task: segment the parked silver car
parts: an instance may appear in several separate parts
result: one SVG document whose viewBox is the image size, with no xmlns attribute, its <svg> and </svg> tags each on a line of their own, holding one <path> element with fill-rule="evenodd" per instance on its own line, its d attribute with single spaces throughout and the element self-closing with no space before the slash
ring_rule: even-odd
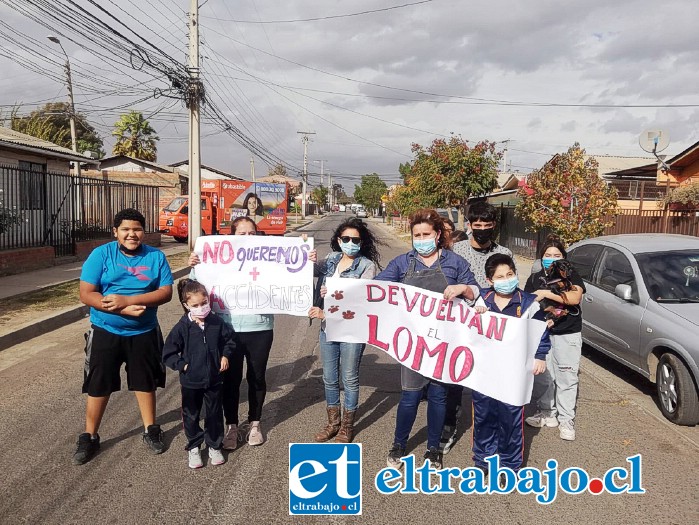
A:
<svg viewBox="0 0 699 525">
<path fill-rule="evenodd" d="M 676 424 L 693 425 L 699 423 L 699 285 L 699 237 L 658 234 L 630 234 L 598 237 L 575 243 L 569 250 L 568 257 L 585 282 L 587 291 L 582 302 L 583 328 L 582 334 L 584 342 L 643 375 L 656 384 L 660 408 L 665 417 Z"/>
</svg>

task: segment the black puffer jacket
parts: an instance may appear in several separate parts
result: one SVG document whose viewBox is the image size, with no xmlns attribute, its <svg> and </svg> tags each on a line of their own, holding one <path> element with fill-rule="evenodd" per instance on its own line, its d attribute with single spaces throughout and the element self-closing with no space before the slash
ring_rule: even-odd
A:
<svg viewBox="0 0 699 525">
<path fill-rule="evenodd" d="M 163 349 L 163 362 L 169 367 L 180 372 L 180 382 L 182 386 L 189 388 L 207 388 L 222 382 L 222 376 L 220 370 L 221 358 L 226 357 L 230 360 L 236 348 L 234 330 L 213 312 L 206 317 L 203 331 L 197 322 L 190 320 L 187 314 L 183 315 L 167 337 Z M 185 365 L 188 365 L 186 373 L 184 369 Z"/>
</svg>

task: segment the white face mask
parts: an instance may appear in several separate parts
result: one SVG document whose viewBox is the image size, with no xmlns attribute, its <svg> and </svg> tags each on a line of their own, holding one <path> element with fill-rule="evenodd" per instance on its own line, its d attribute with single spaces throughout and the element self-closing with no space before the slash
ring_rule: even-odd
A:
<svg viewBox="0 0 699 525">
<path fill-rule="evenodd" d="M 207 317 L 211 311 L 210 305 L 208 303 L 196 308 L 188 307 L 188 308 L 193 318 L 194 317 L 202 319 Z"/>
</svg>

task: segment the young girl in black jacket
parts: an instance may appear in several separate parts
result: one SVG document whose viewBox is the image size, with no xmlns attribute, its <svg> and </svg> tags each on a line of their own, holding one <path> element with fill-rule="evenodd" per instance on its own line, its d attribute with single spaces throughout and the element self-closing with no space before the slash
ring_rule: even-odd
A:
<svg viewBox="0 0 699 525">
<path fill-rule="evenodd" d="M 222 372 L 228 369 L 230 359 L 235 348 L 234 331 L 210 310 L 207 290 L 201 283 L 188 279 L 182 279 L 178 285 L 179 298 L 185 310 L 185 314 L 178 322 L 168 336 L 163 349 L 163 361 L 169 367 L 180 372 L 180 378 L 182 398 L 182 415 L 185 434 L 188 440 L 186 447 L 189 457 L 189 467 L 195 469 L 203 466 L 200 451 L 201 444 L 206 441 L 212 466 L 223 464 L 225 460 L 221 452 L 224 433 L 221 389 L 223 380 Z M 206 405 L 205 430 L 201 428 L 199 422 L 202 403 Z"/>
</svg>

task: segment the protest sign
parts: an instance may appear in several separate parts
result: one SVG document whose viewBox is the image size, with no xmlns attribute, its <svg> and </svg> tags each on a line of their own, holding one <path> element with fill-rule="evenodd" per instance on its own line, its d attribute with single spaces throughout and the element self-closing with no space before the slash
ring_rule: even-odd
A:
<svg viewBox="0 0 699 525">
<path fill-rule="evenodd" d="M 462 299 L 445 300 L 442 295 L 404 284 L 381 281 L 330 278 L 326 281 L 327 293 L 325 300 L 326 330 L 327 340 L 371 344 L 402 364 L 425 376 L 442 382 L 462 385 L 512 405 L 523 406 L 529 402 L 533 384 L 533 367 L 534 355 L 546 327 L 544 322 L 489 313 L 479 314 Z"/>
<path fill-rule="evenodd" d="M 305 317 L 312 305 L 313 289 L 313 263 L 307 258 L 313 247 L 313 239 L 309 238 L 305 241 L 300 237 L 240 236 L 203 236 L 198 238 L 194 250 L 201 262 L 196 267 L 196 278 L 205 285 L 210 295 L 210 302 L 214 312 L 236 314 L 286 314 Z"/>
</svg>

